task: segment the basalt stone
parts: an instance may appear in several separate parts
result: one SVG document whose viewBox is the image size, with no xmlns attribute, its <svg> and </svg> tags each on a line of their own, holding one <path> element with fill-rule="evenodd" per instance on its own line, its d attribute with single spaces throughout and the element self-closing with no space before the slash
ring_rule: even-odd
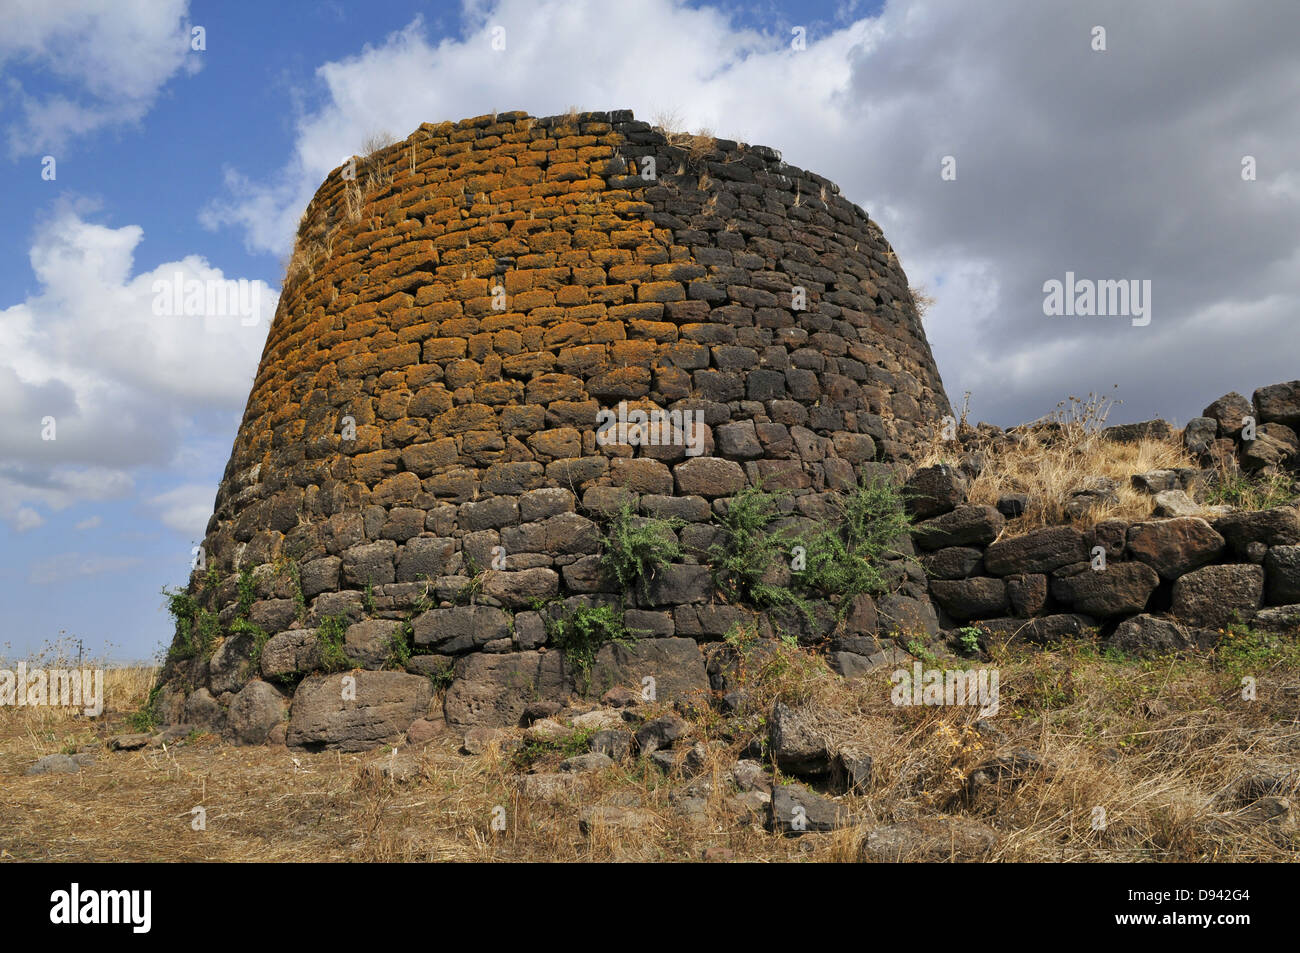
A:
<svg viewBox="0 0 1300 953">
<path fill-rule="evenodd" d="M 1232 392 L 1213 402 L 1202 411 L 1202 416 L 1216 422 L 1218 436 L 1235 437 L 1240 435 L 1245 417 L 1253 417 L 1255 413 L 1253 405 L 1242 395 Z"/>
<path fill-rule="evenodd" d="M 1173 432 L 1168 422 L 1161 419 L 1156 419 L 1134 423 L 1117 425 L 1103 428 L 1101 434 L 1104 439 L 1120 443 L 1135 443 L 1143 439 L 1154 440 L 1164 440 L 1170 438 Z"/>
<path fill-rule="evenodd" d="M 1238 618 L 1247 622 L 1261 606 L 1264 583 L 1264 569 L 1258 565 L 1229 564 L 1206 566 L 1183 575 L 1174 583 L 1172 597 L 1172 614 L 1185 624 L 1211 628 L 1224 627 Z"/>
<path fill-rule="evenodd" d="M 507 727 L 518 725 L 528 703 L 533 699 L 564 703 L 575 691 L 573 672 L 559 652 L 524 651 L 497 655 L 475 653 L 459 658 L 454 667 L 455 678 L 446 695 L 444 709 L 447 725 L 457 729 L 467 729 L 474 726 Z"/>
<path fill-rule="evenodd" d="M 954 618 L 960 620 L 985 617 L 996 617 L 1006 612 L 1008 605 L 1007 584 L 1001 579 L 986 577 L 973 577 L 968 579 L 950 580 L 931 580 L 930 590 L 937 602 Z"/>
<path fill-rule="evenodd" d="M 641 638 L 631 645 L 613 643 L 604 645 L 597 654 L 591 670 L 588 685 L 580 686 L 586 696 L 598 698 L 614 687 L 632 688 L 644 696 L 651 689 L 648 699 L 670 704 L 682 700 L 703 700 L 707 698 L 709 685 L 704 659 L 697 644 L 692 638 Z"/>
<path fill-rule="evenodd" d="M 1157 521 L 1134 524 L 1128 530 L 1127 548 L 1133 558 L 1150 566 L 1164 579 L 1173 580 L 1189 571 L 1212 562 L 1222 553 L 1226 544 L 1224 538 L 1203 519 L 1195 517 L 1181 517 Z"/>
<path fill-rule="evenodd" d="M 402 737 L 413 722 L 426 714 L 432 697 L 431 682 L 420 676 L 397 672 L 357 671 L 352 673 L 310 676 L 300 683 L 294 695 L 286 741 L 289 746 L 359 751 Z"/>
<path fill-rule="evenodd" d="M 962 505 L 949 512 L 922 522 L 913 526 L 912 537 L 917 547 L 924 550 L 933 550 L 954 546 L 977 546 L 992 543 L 1001 531 L 1006 520 L 994 507 L 983 505 Z"/>
<path fill-rule="evenodd" d="M 1195 644 L 1184 627 L 1175 621 L 1151 615 L 1142 614 L 1122 622 L 1116 629 L 1109 640 L 1111 645 L 1127 654 L 1144 657 L 1165 655 L 1186 650 Z"/>
<path fill-rule="evenodd" d="M 975 624 L 985 635 L 982 642 L 1020 643 L 1026 642 L 1038 645 L 1051 645 L 1095 636 L 1098 623 L 1093 617 L 1077 614 L 1063 613 L 1027 619 L 1021 618 L 1008 618 L 981 620 Z"/>
<path fill-rule="evenodd" d="M 1266 467 L 1275 467 L 1300 455 L 1300 440 L 1292 428 L 1278 423 L 1265 423 L 1257 427 L 1255 439 L 1242 441 L 1241 460 L 1243 467 L 1250 470 L 1256 470 Z"/>
<path fill-rule="evenodd" d="M 1108 562 L 1105 569 L 1093 569 L 1091 563 L 1080 563 L 1057 570 L 1049 585 L 1051 596 L 1059 602 L 1072 606 L 1079 613 L 1101 617 L 1132 614 L 1143 610 L 1160 581 L 1158 573 L 1146 564 L 1137 562 Z"/>
<path fill-rule="evenodd" d="M 968 489 L 966 476 L 958 469 L 944 465 L 921 468 L 906 483 L 903 490 L 907 509 L 917 519 L 924 520 L 949 512 L 965 502 Z"/>
<path fill-rule="evenodd" d="M 1251 543 L 1262 543 L 1267 546 L 1292 545 L 1300 543 L 1300 515 L 1295 507 L 1285 506 L 1266 510 L 1237 512 L 1218 517 L 1211 521 L 1212 528 L 1224 537 L 1233 553 L 1238 556 L 1246 557 Z"/>
<path fill-rule="evenodd" d="M 316 629 L 292 629 L 274 636 L 267 640 L 260 657 L 260 670 L 264 677 L 271 678 L 309 672 L 321 664 Z"/>
<path fill-rule="evenodd" d="M 1266 575 L 1266 604 L 1274 606 L 1288 605 L 1300 602 L 1300 546 L 1276 546 L 1269 549 L 1263 563 Z"/>
<path fill-rule="evenodd" d="M 879 618 L 880 631 L 884 634 L 896 634 L 937 636 L 940 630 L 937 616 L 929 600 L 922 600 L 904 596 L 890 594 L 878 599 L 876 605 Z"/>
<path fill-rule="evenodd" d="M 1183 439 L 1184 445 L 1190 453 L 1197 455 L 1207 452 L 1217 436 L 1218 421 L 1210 417 L 1202 416 L 1191 419 L 1183 430 Z"/>
<path fill-rule="evenodd" d="M 1284 425 L 1294 430 L 1300 430 L 1300 380 L 1260 387 L 1253 394 L 1255 408 L 1258 413 L 1258 421 L 1265 423 L 1276 423 Z"/>
<path fill-rule="evenodd" d="M 1012 575 L 1005 577 L 1007 599 L 1013 614 L 1018 617 L 1029 617 L 1039 614 L 1046 608 L 1049 592 L 1047 575 L 1039 573 Z"/>
<path fill-rule="evenodd" d="M 347 656 L 369 669 L 378 669 L 383 667 L 393 653 L 394 634 L 399 630 L 399 623 L 393 620 L 381 619 L 372 619 L 353 624 L 346 629 L 344 648 Z"/>
<path fill-rule="evenodd" d="M 415 644 L 433 649 L 442 654 L 460 654 L 499 639 L 510 638 L 510 618 L 499 608 L 473 605 L 432 609 L 417 616 L 412 623 Z"/>
<path fill-rule="evenodd" d="M 1047 573 L 1066 565 L 1089 558 L 1084 534 L 1073 526 L 1041 528 L 1024 535 L 993 542 L 984 550 L 984 566 L 986 571 L 994 575 L 1005 575 L 1031 573 Z"/>
<path fill-rule="evenodd" d="M 255 680 L 247 683 L 232 700 L 228 710 L 227 729 L 237 742 L 248 745 L 258 745 L 266 742 L 273 728 L 286 720 L 289 705 L 288 700 L 281 691 L 266 682 Z"/>
<path fill-rule="evenodd" d="M 919 560 L 930 578 L 944 580 L 962 579 L 977 573 L 982 565 L 983 552 L 979 549 L 967 547 L 948 547 L 924 555 Z"/>
</svg>

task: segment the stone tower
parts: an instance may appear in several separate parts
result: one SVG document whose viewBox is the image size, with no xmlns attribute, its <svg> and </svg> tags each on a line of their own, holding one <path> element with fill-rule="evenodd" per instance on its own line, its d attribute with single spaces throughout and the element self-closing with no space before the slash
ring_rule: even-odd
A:
<svg viewBox="0 0 1300 953">
<path fill-rule="evenodd" d="M 718 603 L 703 559 L 714 514 L 735 491 L 760 483 L 806 505 L 906 460 L 950 408 L 901 268 L 877 226 L 830 181 L 783 163 L 776 150 L 719 139 L 666 135 L 621 110 L 539 118 L 516 112 L 420 126 L 410 137 L 333 171 L 302 215 L 292 262 L 204 541 L 204 565 L 193 575 L 157 702 L 163 722 L 209 725 L 244 743 L 287 730 L 289 744 L 364 748 L 426 715 L 440 683 L 450 724 L 516 721 L 527 701 L 576 688 L 562 652 L 550 651 L 539 605 L 558 598 L 614 603 L 619 594 L 600 570 L 601 519 L 627 499 L 643 515 L 676 517 L 683 561 L 658 576 L 654 590 L 617 604 L 640 639 L 633 648 L 606 646 L 597 662 L 603 682 L 638 681 L 643 669 L 659 673 L 660 692 L 684 692 L 706 678 L 697 642 L 717 639 L 741 608 Z M 638 412 L 665 411 L 657 442 L 637 441 Z M 346 665 L 329 665 L 321 627 L 343 640 Z M 342 669 L 351 670 L 356 699 L 338 702 Z"/>
</svg>

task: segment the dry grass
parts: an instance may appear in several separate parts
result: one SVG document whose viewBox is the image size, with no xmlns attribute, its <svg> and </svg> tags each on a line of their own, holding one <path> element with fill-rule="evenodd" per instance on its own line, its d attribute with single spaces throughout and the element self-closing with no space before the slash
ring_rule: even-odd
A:
<svg viewBox="0 0 1300 953">
<path fill-rule="evenodd" d="M 984 469 L 970 482 L 968 502 L 993 505 L 1005 494 L 1024 493 L 1030 498 L 1025 514 L 1007 524 L 1006 535 L 1015 535 L 1041 527 L 1071 522 L 1066 506 L 1073 491 L 1094 485 L 1099 478 L 1115 481 L 1117 501 L 1099 504 L 1074 518 L 1085 526 L 1110 518 L 1130 520 L 1150 519 L 1155 498 L 1132 485 L 1131 476 L 1157 469 L 1197 468 L 1198 464 L 1187 452 L 1177 434 L 1167 440 L 1143 439 L 1134 443 L 1117 443 L 1100 435 L 1114 401 L 1091 394 L 1087 399 L 1071 397 L 1045 418 L 995 437 L 969 426 L 962 411 L 957 441 L 935 440 L 918 465 L 958 464 L 964 451 L 975 451 L 984 454 Z"/>
<path fill-rule="evenodd" d="M 423 748 L 358 754 L 308 753 L 281 747 L 235 748 L 206 737 L 138 752 L 106 753 L 76 775 L 24 776 L 34 757 L 67 746 L 61 731 L 32 731 L 26 713 L 0 710 L 0 816 L 0 858 L 26 860 L 647 861 L 699 859 L 706 848 L 724 849 L 740 860 L 855 860 L 868 832 L 879 825 L 917 818 L 960 815 L 987 824 L 1000 834 L 991 859 L 1006 861 L 1293 861 L 1300 846 L 1293 826 L 1255 823 L 1235 791 L 1259 764 L 1295 765 L 1300 751 L 1300 677 L 1294 640 L 1263 651 L 1231 641 L 1214 657 L 1146 662 L 1106 658 L 1087 642 L 1050 651 L 993 647 L 989 664 L 1001 671 L 1001 707 L 994 730 L 976 722 L 975 709 L 893 707 L 887 673 L 847 683 L 826 672 L 820 661 L 787 646 L 745 668 L 755 708 L 733 719 L 706 710 L 693 718 L 693 740 L 714 743 L 702 771 L 689 780 L 636 760 L 581 777 L 580 786 L 549 798 L 523 797 L 514 756 L 494 746 L 475 758 L 455 753 L 459 739 L 446 736 Z M 839 797 L 856 821 L 846 830 L 794 839 L 771 835 L 733 800 L 727 772 L 744 746 L 763 731 L 762 712 L 778 697 L 814 710 L 829 749 L 869 753 L 876 764 L 868 791 Z M 1049 766 L 1018 783 L 970 797 L 966 782 L 988 757 L 1028 748 Z M 577 819 L 592 804 L 636 808 L 645 826 L 635 831 L 597 825 L 583 834 Z M 103 722 L 70 731 L 95 747 L 125 713 L 117 706 Z M 372 766 L 411 758 L 415 771 L 405 782 L 382 777 Z M 1259 679 L 1258 700 L 1241 701 L 1236 685 L 1246 670 Z M 532 770 L 552 771 L 560 753 L 542 753 Z M 206 809 L 207 830 L 191 830 L 192 809 Z M 1105 808 L 1106 828 L 1093 830 L 1094 808 Z M 145 688 L 140 676 L 123 677 L 118 685 Z M 505 831 L 492 829 L 496 809 L 504 811 Z M 687 797 L 699 797 L 694 813 L 681 811 Z M 1295 772 L 1280 794 L 1295 797 Z"/>
</svg>

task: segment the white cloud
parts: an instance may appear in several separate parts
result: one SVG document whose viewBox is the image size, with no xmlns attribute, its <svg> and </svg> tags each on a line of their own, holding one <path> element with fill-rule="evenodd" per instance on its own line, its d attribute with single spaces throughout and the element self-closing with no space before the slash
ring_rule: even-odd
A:
<svg viewBox="0 0 1300 953">
<path fill-rule="evenodd" d="M 148 500 L 148 505 L 157 512 L 161 523 L 192 539 L 202 540 L 212 509 L 216 488 L 210 485 L 186 484 L 158 495 Z"/>
<path fill-rule="evenodd" d="M 200 68 L 202 54 L 191 51 L 187 0 L 117 0 L 109 5 L 95 0 L 11 0 L 0 6 L 0 67 L 17 64 L 38 71 L 42 87 L 57 83 L 62 91 L 31 92 L 15 79 L 9 81 L 11 95 L 22 115 L 10 118 L 7 129 L 11 155 L 22 156 L 62 149 L 68 141 L 112 124 L 137 122 L 150 110 L 164 84 L 179 72 L 193 73 Z"/>
<path fill-rule="evenodd" d="M 84 520 L 80 521 L 74 525 L 74 530 L 83 531 L 98 528 L 102 523 L 102 517 L 98 515 L 94 515 Z"/>
<path fill-rule="evenodd" d="M 30 253 L 39 291 L 21 303 L 0 311 L 0 405 L 7 407 L 0 424 L 0 519 L 17 520 L 20 507 L 35 504 L 58 510 L 78 501 L 120 499 L 133 492 L 135 471 L 142 467 L 166 467 L 193 458 L 186 445 L 203 439 L 195 420 L 217 414 L 236 419 L 246 400 L 276 301 L 276 294 L 262 282 L 245 283 L 246 290 L 259 296 L 260 321 L 249 327 L 240 308 L 228 304 L 225 314 L 155 314 L 179 274 L 181 287 L 226 290 L 224 274 L 196 255 L 135 274 L 133 254 L 144 233 L 138 226 L 112 228 L 88 222 L 66 209 L 39 230 Z M 54 439 L 47 438 L 52 418 Z"/>
</svg>

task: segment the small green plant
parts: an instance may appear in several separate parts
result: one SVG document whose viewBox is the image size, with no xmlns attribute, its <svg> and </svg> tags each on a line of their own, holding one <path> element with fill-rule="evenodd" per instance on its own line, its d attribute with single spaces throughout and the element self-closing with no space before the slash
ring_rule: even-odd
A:
<svg viewBox="0 0 1300 953">
<path fill-rule="evenodd" d="M 238 595 L 238 601 L 236 614 L 238 618 L 247 618 L 252 604 L 256 600 L 255 585 L 252 567 L 245 566 L 240 571 L 237 589 Z"/>
<path fill-rule="evenodd" d="M 448 667 L 431 671 L 428 676 L 433 688 L 434 693 L 448 689 L 454 681 L 455 675 L 453 666 L 446 666 Z"/>
<path fill-rule="evenodd" d="M 204 658 L 209 657 L 222 633 L 218 616 L 216 611 L 202 608 L 196 599 L 185 590 L 164 588 L 162 592 L 166 600 L 166 607 L 174 622 L 174 639 L 167 652 L 166 661 L 181 661 L 197 657 Z"/>
<path fill-rule="evenodd" d="M 363 596 L 363 604 L 367 615 L 373 616 L 376 612 L 376 603 L 373 584 L 371 582 L 367 582 L 364 589 Z"/>
<path fill-rule="evenodd" d="M 780 516 L 779 497 L 756 485 L 742 490 L 730 498 L 724 514 L 715 518 L 722 531 L 722 539 L 709 548 L 708 556 L 716 586 L 732 602 L 746 601 L 759 606 L 769 606 L 788 603 L 792 594 L 788 590 L 763 583 L 763 578 L 778 557 L 784 554 L 789 541 L 770 531 L 771 524 Z"/>
<path fill-rule="evenodd" d="M 269 633 L 260 626 L 253 623 L 244 618 L 238 618 L 231 624 L 230 631 L 232 635 L 246 634 L 252 636 L 253 642 L 246 668 L 246 675 L 256 674 L 260 669 L 260 661 L 264 648 L 270 637 Z"/>
<path fill-rule="evenodd" d="M 345 636 L 349 624 L 345 616 L 336 615 L 326 617 L 320 621 L 315 632 L 322 669 L 327 672 L 345 671 L 357 667 L 357 663 L 346 654 L 345 647 Z"/>
<path fill-rule="evenodd" d="M 903 640 L 903 646 L 908 653 L 917 658 L 927 662 L 934 663 L 939 662 L 938 658 L 921 639 L 910 635 Z"/>
<path fill-rule="evenodd" d="M 969 625 L 959 628 L 957 641 L 962 653 L 969 655 L 977 655 L 980 651 L 980 639 L 982 632 L 978 626 Z"/>
<path fill-rule="evenodd" d="M 648 591 L 649 582 L 660 569 L 681 558 L 682 552 L 674 531 L 686 524 L 680 519 L 641 518 L 637 516 L 631 504 L 625 502 L 608 520 L 601 565 L 617 581 L 623 590 L 639 585 L 643 594 Z"/>
<path fill-rule="evenodd" d="M 589 683 L 590 670 L 601 647 L 607 643 L 632 644 L 632 639 L 624 625 L 621 613 L 609 605 L 593 606 L 580 605 L 570 614 L 558 616 L 542 607 L 549 643 L 564 653 L 565 660 L 574 667 L 584 685 Z"/>
<path fill-rule="evenodd" d="M 159 720 L 159 714 L 157 710 L 158 701 L 164 684 L 159 680 L 151 689 L 145 701 L 139 710 L 130 714 L 127 719 L 128 724 L 134 732 L 142 733 L 151 732 L 156 728 Z"/>
<path fill-rule="evenodd" d="M 396 626 L 389 640 L 389 655 L 388 659 L 389 665 L 395 668 L 404 668 L 409 661 L 411 656 L 410 640 L 413 636 L 413 630 L 410 622 L 403 622 Z"/>
<path fill-rule="evenodd" d="M 470 580 L 456 592 L 452 601 L 456 605 L 470 605 L 474 604 L 484 585 L 485 573 L 471 556 L 465 555 L 465 572 Z"/>
<path fill-rule="evenodd" d="M 1290 478 L 1283 473 L 1266 474 L 1253 477 L 1239 471 L 1218 473 L 1204 491 L 1204 502 L 1213 505 L 1225 504 L 1247 510 L 1257 510 L 1268 509 L 1289 503 L 1296 498 L 1295 488 Z"/>
<path fill-rule="evenodd" d="M 852 596 L 864 593 L 882 593 L 888 588 L 880 565 L 908 532 L 909 524 L 901 490 L 889 480 L 871 479 L 859 483 L 852 492 L 835 501 L 836 519 L 825 524 L 802 540 L 806 553 L 805 569 L 796 572 L 796 578 L 809 587 L 840 598 L 840 613 L 848 613 Z"/>
<path fill-rule="evenodd" d="M 555 739 L 543 741 L 528 741 L 517 749 L 511 761 L 516 770 L 525 770 L 538 760 L 549 755 L 557 755 L 562 758 L 574 757 L 586 753 L 590 748 L 590 741 L 595 729 L 575 729 L 571 733 Z"/>
<path fill-rule="evenodd" d="M 1257 630 L 1244 623 L 1235 621 L 1220 631 L 1221 637 L 1215 649 L 1215 658 L 1218 665 L 1229 677 L 1234 686 L 1238 684 L 1243 676 L 1252 676 L 1258 678 L 1267 670 L 1278 665 L 1290 668 L 1300 665 L 1300 644 L 1293 639 L 1281 638 L 1279 634 Z"/>
</svg>

